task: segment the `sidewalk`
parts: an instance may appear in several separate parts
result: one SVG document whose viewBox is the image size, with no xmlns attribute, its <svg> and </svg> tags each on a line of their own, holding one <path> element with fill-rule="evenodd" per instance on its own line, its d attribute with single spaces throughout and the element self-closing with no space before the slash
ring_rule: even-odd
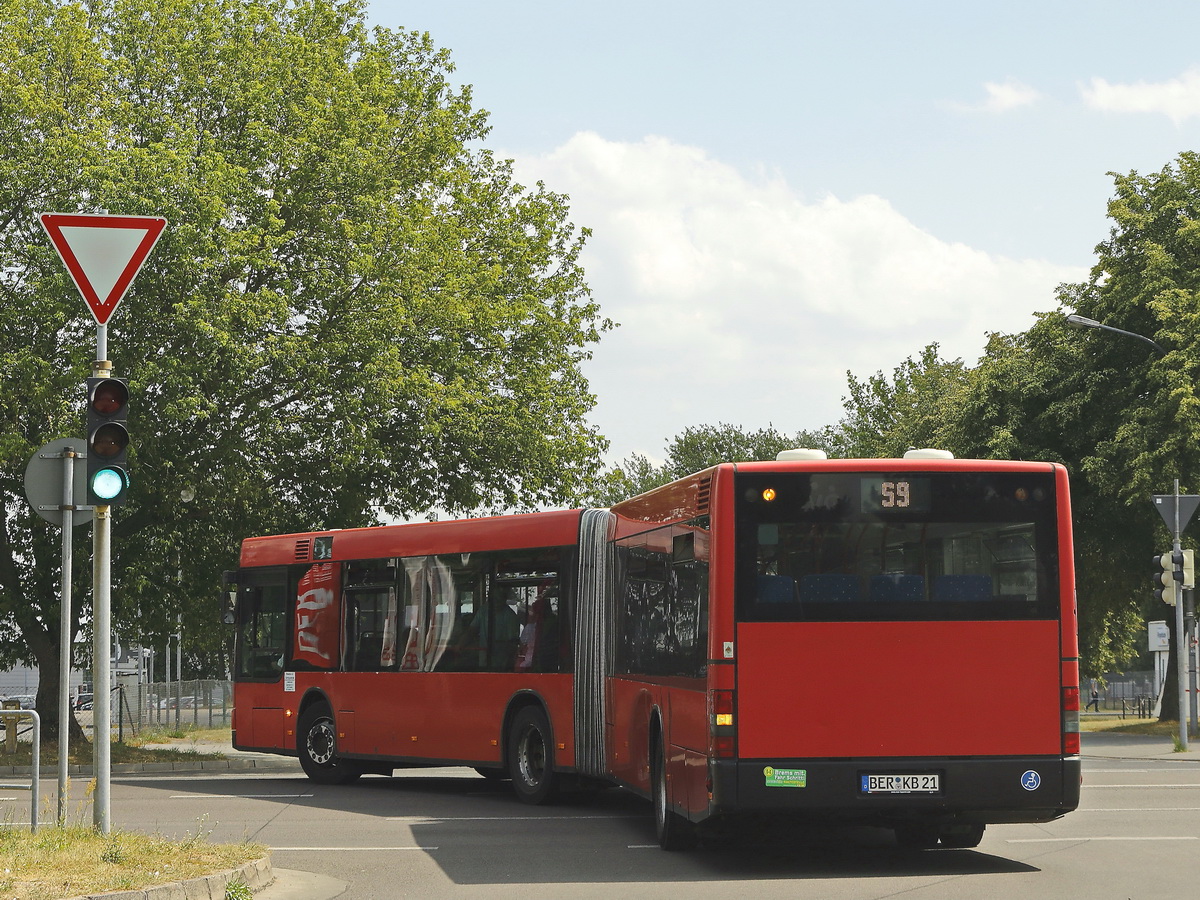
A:
<svg viewBox="0 0 1200 900">
<path fill-rule="evenodd" d="M 194 750 L 198 754 L 224 754 L 224 759 L 181 759 L 169 762 L 111 764 L 111 775 L 121 775 L 208 771 L 288 770 L 300 775 L 302 771 L 297 758 L 274 754 L 236 751 L 229 742 L 178 741 L 169 743 L 145 745 L 153 749 Z M 31 773 L 31 766 L 0 766 L 0 780 L 12 777 L 28 777 Z M 72 764 L 68 766 L 68 776 L 74 778 L 94 776 L 91 764 Z M 41 780 L 56 777 L 57 764 L 43 760 L 41 766 Z"/>
<path fill-rule="evenodd" d="M 1171 737 L 1103 732 L 1082 732 L 1081 737 L 1083 758 L 1138 759 L 1149 759 L 1200 763 L 1200 737 L 1192 737 L 1189 741 L 1189 750 L 1185 752 L 1174 752 L 1174 742 Z"/>
</svg>

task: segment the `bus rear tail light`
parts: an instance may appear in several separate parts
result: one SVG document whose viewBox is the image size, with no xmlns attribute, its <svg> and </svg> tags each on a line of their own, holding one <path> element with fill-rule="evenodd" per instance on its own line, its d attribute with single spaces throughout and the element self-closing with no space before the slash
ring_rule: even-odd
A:
<svg viewBox="0 0 1200 900">
<path fill-rule="evenodd" d="M 711 690 L 708 695 L 708 707 L 710 730 L 710 755 L 714 758 L 732 758 L 735 754 L 734 699 L 734 692 L 727 690 Z"/>
<path fill-rule="evenodd" d="M 1063 690 L 1062 714 L 1063 718 L 1063 754 L 1069 756 L 1079 755 L 1081 751 L 1080 726 L 1080 691 L 1078 686 L 1065 686 Z"/>
</svg>

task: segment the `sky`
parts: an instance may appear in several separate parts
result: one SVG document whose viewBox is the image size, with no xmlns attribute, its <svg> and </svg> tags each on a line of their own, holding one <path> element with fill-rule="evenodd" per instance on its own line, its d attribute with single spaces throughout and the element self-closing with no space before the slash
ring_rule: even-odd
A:
<svg viewBox="0 0 1200 900">
<path fill-rule="evenodd" d="M 637 452 L 660 462 L 669 440 L 690 426 L 729 424 L 752 431 L 772 425 L 785 434 L 835 424 L 844 414 L 848 371 L 860 379 L 893 369 L 935 341 L 943 358 L 977 362 L 989 334 L 1025 331 L 1038 313 L 1057 310 L 1056 286 L 1087 279 L 1096 246 L 1108 236 L 1112 173 L 1154 173 L 1200 143 L 1200 3 L 1184 2 L 871 0 L 834 2 L 621 0 L 367 0 L 373 24 L 426 32 L 452 55 L 457 82 L 472 85 L 473 102 L 491 115 L 487 147 L 514 161 L 519 181 L 569 195 L 572 221 L 593 231 L 582 258 L 593 298 L 619 327 L 606 333 L 583 368 L 598 401 L 589 421 L 612 443 L 606 459 L 615 464 Z"/>
</svg>

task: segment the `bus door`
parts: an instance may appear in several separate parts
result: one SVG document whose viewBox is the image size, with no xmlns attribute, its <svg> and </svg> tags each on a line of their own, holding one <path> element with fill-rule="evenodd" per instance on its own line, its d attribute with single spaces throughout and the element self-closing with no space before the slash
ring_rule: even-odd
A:
<svg viewBox="0 0 1200 900">
<path fill-rule="evenodd" d="M 288 572 L 284 566 L 241 570 L 238 581 L 239 587 L 235 613 L 236 627 L 234 677 L 235 681 L 234 742 L 237 746 L 277 749 L 286 748 L 281 680 L 289 644 L 288 620 L 292 605 L 288 584 Z"/>
</svg>

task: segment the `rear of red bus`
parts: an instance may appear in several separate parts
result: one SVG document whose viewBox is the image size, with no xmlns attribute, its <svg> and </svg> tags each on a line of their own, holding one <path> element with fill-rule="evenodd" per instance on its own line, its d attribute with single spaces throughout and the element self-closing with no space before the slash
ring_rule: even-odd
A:
<svg viewBox="0 0 1200 900">
<path fill-rule="evenodd" d="M 988 823 L 1048 821 L 1077 807 L 1080 784 L 1077 640 L 1067 473 L 1050 464 L 916 459 L 743 464 L 719 467 L 714 529 L 718 569 L 713 597 L 733 598 L 728 607 L 714 598 L 714 647 L 733 637 L 732 663 L 710 666 L 710 705 L 724 710 L 719 726 L 714 713 L 708 815 L 763 813 L 865 822 L 893 827 L 902 843 L 918 846 L 975 846 Z"/>
</svg>

